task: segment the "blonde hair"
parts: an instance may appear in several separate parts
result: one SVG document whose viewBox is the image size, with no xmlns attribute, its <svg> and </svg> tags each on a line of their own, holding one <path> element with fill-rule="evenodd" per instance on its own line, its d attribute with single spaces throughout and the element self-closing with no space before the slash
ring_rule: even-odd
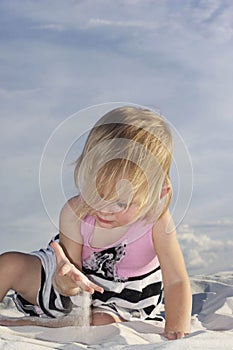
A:
<svg viewBox="0 0 233 350">
<path fill-rule="evenodd" d="M 167 124 L 162 117 L 150 110 L 137 107 L 127 106 L 114 109 L 106 114 L 95 124 L 88 137 L 81 155 L 77 160 L 74 173 L 75 183 L 81 193 L 83 199 L 81 210 L 79 207 L 79 216 L 82 218 L 91 212 L 92 208 L 99 208 L 106 205 L 106 200 L 111 201 L 116 199 L 120 193 L 128 194 L 128 205 L 135 200 L 140 208 L 138 218 L 144 218 L 148 220 L 154 220 L 154 216 L 159 204 L 163 186 L 167 185 L 171 188 L 169 174 L 172 158 L 173 144 L 171 132 Z M 165 212 L 170 203 L 172 192 L 170 189 L 159 217 Z"/>
</svg>

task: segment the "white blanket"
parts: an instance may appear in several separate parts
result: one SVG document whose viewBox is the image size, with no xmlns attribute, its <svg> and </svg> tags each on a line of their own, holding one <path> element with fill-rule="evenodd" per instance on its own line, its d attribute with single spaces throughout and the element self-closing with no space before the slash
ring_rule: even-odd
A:
<svg viewBox="0 0 233 350">
<path fill-rule="evenodd" d="M 158 322 L 125 322 L 125 323 L 94 327 L 82 327 L 48 328 L 31 326 L 15 327 L 0 327 L 0 349 L 21 349 L 25 350 L 38 349 L 65 349 L 69 350 L 88 349 L 109 349 L 113 350 L 128 349 L 140 350 L 159 349 L 170 349 L 174 350 L 181 349 L 200 349 L 233 350 L 233 273 L 225 272 L 217 275 L 192 277 L 191 279 L 193 294 L 193 312 L 191 330 L 191 334 L 185 338 L 180 340 L 170 341 L 166 340 L 162 335 L 164 323 Z M 7 315 L 11 317 L 22 316 L 15 308 L 10 299 L 6 297 L 0 307 L 0 315 Z"/>
</svg>

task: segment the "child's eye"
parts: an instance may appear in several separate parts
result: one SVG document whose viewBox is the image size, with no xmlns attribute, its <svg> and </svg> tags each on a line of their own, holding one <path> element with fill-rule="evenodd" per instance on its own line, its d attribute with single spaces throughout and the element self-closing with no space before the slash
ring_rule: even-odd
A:
<svg viewBox="0 0 233 350">
<path fill-rule="evenodd" d="M 127 207 L 127 203 L 118 201 L 117 204 L 118 207 L 122 209 L 126 209 Z"/>
</svg>

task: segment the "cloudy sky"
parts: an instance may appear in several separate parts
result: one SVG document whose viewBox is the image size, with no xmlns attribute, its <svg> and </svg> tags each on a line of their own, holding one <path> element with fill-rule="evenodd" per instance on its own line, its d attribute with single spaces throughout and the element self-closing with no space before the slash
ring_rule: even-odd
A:
<svg viewBox="0 0 233 350">
<path fill-rule="evenodd" d="M 185 257 L 190 270 L 197 272 L 204 268 L 209 272 L 214 263 L 220 269 L 233 267 L 230 257 L 233 245 L 232 228 L 233 218 L 232 173 L 233 139 L 233 2 L 229 0 L 138 0 L 112 1 L 70 0 L 64 1 L 0 0 L 0 57 L 1 179 L 0 185 L 1 193 L 1 251 L 8 249 L 35 249 L 47 242 L 54 228 L 47 215 L 48 208 L 44 208 L 39 183 L 39 171 L 42 154 L 47 141 L 56 139 L 54 158 L 48 156 L 44 165 L 46 169 L 56 169 L 56 156 L 66 142 L 59 132 L 66 129 L 67 118 L 75 114 L 75 129 L 79 135 L 88 130 L 90 123 L 96 116 L 96 109 L 91 106 L 114 102 L 133 103 L 158 109 L 169 120 L 187 149 L 185 153 L 177 156 L 180 171 L 184 167 L 184 175 L 180 176 L 181 182 L 180 192 L 185 198 L 182 210 L 188 202 L 190 186 L 193 185 L 191 201 L 185 216 L 179 227 L 181 243 L 185 251 Z M 42 182 L 44 193 L 52 182 L 49 174 Z M 90 107 L 92 114 L 76 113 Z M 66 135 L 74 131 L 74 118 Z M 65 177 L 69 178 L 72 168 L 67 167 Z M 189 154 L 192 162 L 193 180 L 188 159 Z M 59 212 L 60 201 L 53 210 Z M 74 190 L 73 182 L 67 192 Z M 178 179 L 174 170 L 175 184 Z"/>
</svg>

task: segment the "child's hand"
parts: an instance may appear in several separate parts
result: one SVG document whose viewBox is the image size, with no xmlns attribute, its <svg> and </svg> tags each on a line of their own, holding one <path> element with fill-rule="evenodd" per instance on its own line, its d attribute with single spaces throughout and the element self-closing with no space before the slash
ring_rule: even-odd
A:
<svg viewBox="0 0 233 350">
<path fill-rule="evenodd" d="M 169 340 L 172 340 L 181 339 L 188 335 L 190 333 L 187 333 L 180 331 L 175 332 L 171 331 L 165 331 L 163 335 L 165 337 Z"/>
<path fill-rule="evenodd" d="M 96 291 L 103 293 L 103 288 L 93 283 L 79 270 L 72 264 L 66 256 L 61 246 L 57 242 L 53 242 L 50 244 L 53 248 L 56 256 L 56 261 L 57 265 L 53 280 L 54 287 L 57 289 L 60 294 L 67 296 L 71 296 L 75 295 L 79 293 L 81 289 L 88 292 L 92 294 Z"/>
</svg>

